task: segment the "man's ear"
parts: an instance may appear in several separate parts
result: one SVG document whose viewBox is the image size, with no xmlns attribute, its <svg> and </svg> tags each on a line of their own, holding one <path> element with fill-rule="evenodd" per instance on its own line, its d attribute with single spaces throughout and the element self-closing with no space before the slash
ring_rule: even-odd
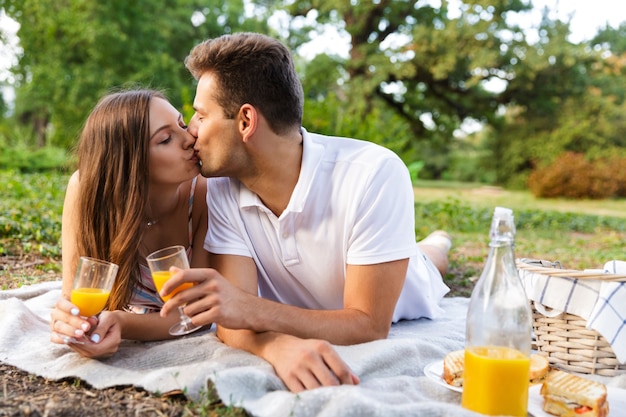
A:
<svg viewBox="0 0 626 417">
<path fill-rule="evenodd" d="M 241 135 L 245 143 L 255 132 L 258 124 L 258 113 L 254 106 L 247 103 L 240 107 L 239 112 L 237 118 L 238 128 Z"/>
</svg>

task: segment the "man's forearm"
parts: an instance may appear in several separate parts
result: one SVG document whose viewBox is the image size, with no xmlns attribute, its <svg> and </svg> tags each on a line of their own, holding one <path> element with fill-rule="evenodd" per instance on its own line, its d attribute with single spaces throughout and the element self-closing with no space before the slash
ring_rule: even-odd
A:
<svg viewBox="0 0 626 417">
<path fill-rule="evenodd" d="M 248 318 L 252 324 L 250 330 L 257 332 L 275 332 L 287 334 L 306 339 L 322 339 L 336 345 L 347 345 L 361 343 L 381 339 L 387 337 L 390 325 L 390 320 L 381 323 L 362 311 L 355 309 L 331 310 L 310 310 L 282 304 L 259 298 L 255 300 L 253 310 L 257 313 Z"/>
</svg>

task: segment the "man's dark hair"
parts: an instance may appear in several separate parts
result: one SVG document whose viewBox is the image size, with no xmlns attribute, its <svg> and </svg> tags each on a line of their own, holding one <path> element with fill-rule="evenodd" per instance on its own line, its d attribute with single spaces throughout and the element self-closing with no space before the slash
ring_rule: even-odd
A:
<svg viewBox="0 0 626 417">
<path fill-rule="evenodd" d="M 303 88 L 296 74 L 291 52 L 282 43 L 271 37 L 255 33 L 236 33 L 207 40 L 195 46 L 185 60 L 185 65 L 195 78 L 199 79 L 206 73 L 212 73 L 216 78 L 218 89 L 214 93 L 214 97 L 219 105 L 224 109 L 225 117 L 234 118 L 243 104 L 251 104 L 264 116 L 272 130 L 279 135 L 302 125 L 303 105 Z"/>
</svg>

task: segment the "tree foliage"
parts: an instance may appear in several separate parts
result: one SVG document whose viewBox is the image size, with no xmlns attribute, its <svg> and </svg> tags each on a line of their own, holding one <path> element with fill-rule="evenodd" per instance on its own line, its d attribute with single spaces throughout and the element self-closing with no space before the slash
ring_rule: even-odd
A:
<svg viewBox="0 0 626 417">
<path fill-rule="evenodd" d="M 454 138 L 453 134 L 467 118 L 489 123 L 493 121 L 501 101 L 498 93 L 486 89 L 486 83 L 495 79 L 507 79 L 512 70 L 515 45 L 524 41 L 520 29 L 505 20 L 506 13 L 515 13 L 528 9 L 529 5 L 522 1 L 494 0 L 464 2 L 459 17 L 449 18 L 448 1 L 442 1 L 441 8 L 410 1 L 370 1 L 302 0 L 289 3 L 287 8 L 295 20 L 315 16 L 314 25 L 301 27 L 300 32 L 315 33 L 321 25 L 334 25 L 342 28 L 349 35 L 350 45 L 349 57 L 339 63 L 346 74 L 343 89 L 343 115 L 350 114 L 350 121 L 371 119 L 389 112 L 404 126 L 405 134 L 395 140 L 402 141 L 399 151 L 408 159 L 421 159 L 428 153 L 427 164 L 431 170 L 444 170 L 445 158 L 439 162 L 437 157 L 445 154 Z M 369 140 L 381 130 L 372 130 L 361 137 Z M 329 85 L 328 92 L 337 98 L 336 85 Z M 322 96 L 318 105 L 326 106 L 326 96 Z"/>
<path fill-rule="evenodd" d="M 440 4 L 405 0 L 239 0 L 226 2 L 193 0 L 114 0 L 103 2 L 92 0 L 0 0 L 0 7 L 21 24 L 18 34 L 24 53 L 15 69 L 17 84 L 15 110 L 17 123 L 34 126 L 39 144 L 71 145 L 81 124 L 99 96 L 111 88 L 135 83 L 165 89 L 174 103 L 189 117 L 194 84 L 181 62 L 193 45 L 206 38 L 243 30 L 260 32 L 281 38 L 294 52 L 305 91 L 305 128 L 332 135 L 350 136 L 377 142 L 394 150 L 408 163 L 422 161 L 421 177 L 478 180 L 524 188 L 530 172 L 544 168 L 566 152 L 582 153 L 593 159 L 625 149 L 626 113 L 626 22 L 616 28 L 606 26 L 589 42 L 571 43 L 569 23 L 550 19 L 546 9 L 538 29 L 539 39 L 532 42 L 511 18 L 532 9 L 531 0 L 442 0 Z M 300 47 L 329 28 L 345 36 L 348 47 L 345 55 L 318 54 L 314 58 L 299 56 Z M 475 135 L 458 135 L 468 121 L 483 126 Z"/>
<path fill-rule="evenodd" d="M 184 100 L 190 97 L 193 84 L 183 62 L 191 47 L 205 38 L 240 29 L 265 30 L 266 26 L 260 18 L 244 19 L 244 0 L 227 2 L 192 0 L 112 0 L 106 1 L 84 0 L 2 0 L 0 4 L 8 15 L 20 23 L 18 34 L 24 52 L 15 71 L 17 82 L 15 112 L 18 119 L 33 126 L 40 146 L 48 143 L 71 146 L 86 115 L 104 93 L 116 88 L 137 85 L 164 89 L 175 106 L 182 107 Z"/>
<path fill-rule="evenodd" d="M 624 89 L 626 85 L 626 56 L 615 55 L 605 42 L 603 48 L 596 42 L 573 44 L 567 41 L 570 25 L 556 21 L 550 21 L 545 16 L 540 29 L 540 41 L 522 51 L 523 61 L 503 94 L 504 102 L 508 103 L 506 121 L 490 136 L 489 147 L 502 151 L 490 166 L 496 170 L 498 182 L 524 188 L 528 176 L 531 172 L 555 161 L 560 155 L 570 152 L 590 155 L 601 149 L 616 151 L 625 147 L 624 134 L 626 127 L 624 115 Z"/>
<path fill-rule="evenodd" d="M 585 152 L 602 147 L 622 147 L 624 84 L 624 24 L 617 29 L 606 27 L 589 43 L 574 44 L 568 41 L 570 30 L 569 23 L 549 19 L 546 9 L 538 29 L 539 41 L 530 43 L 526 34 L 506 17 L 529 10 L 530 1 L 462 1 L 459 16 L 450 17 L 450 2 L 442 1 L 440 7 L 409 1 L 376 1 L 298 0 L 285 2 L 294 22 L 301 20 L 314 21 L 309 25 L 299 25 L 299 40 L 319 31 L 321 25 L 330 25 L 348 34 L 350 51 L 346 59 L 314 60 L 307 66 L 307 73 L 338 74 L 343 83 L 336 84 L 337 76 L 329 76 L 324 90 L 322 78 L 306 78 L 312 87 L 316 119 L 336 121 L 322 127 L 365 126 L 370 127 L 360 137 L 382 143 L 397 131 L 403 135 L 392 140 L 396 151 L 408 161 L 420 159 L 426 162 L 426 173 L 432 177 L 448 177 L 453 168 L 456 172 L 473 170 L 477 179 L 491 178 L 497 183 L 524 187 L 529 173 L 538 166 L 549 162 L 562 152 Z M 479 121 L 485 128 L 473 152 L 468 152 L 468 141 L 454 134 L 468 120 Z M 457 163 L 472 154 L 480 160 L 471 162 L 464 168 Z M 381 129 L 371 119 L 379 120 Z"/>
</svg>

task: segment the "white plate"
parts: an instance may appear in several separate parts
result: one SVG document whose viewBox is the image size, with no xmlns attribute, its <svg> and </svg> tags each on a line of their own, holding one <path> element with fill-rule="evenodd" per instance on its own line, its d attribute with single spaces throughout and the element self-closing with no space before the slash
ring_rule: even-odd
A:
<svg viewBox="0 0 626 417">
<path fill-rule="evenodd" d="M 609 403 L 609 417 L 626 417 L 626 389 L 623 389 L 611 386 L 607 386 L 607 399 Z M 529 388 L 529 393 L 528 412 L 535 417 L 555 417 L 543 411 L 543 398 L 540 393 L 541 384 L 537 384 Z M 457 387 L 447 384 L 443 378 L 443 359 L 429 364 L 424 368 L 424 374 L 435 383 L 456 392 L 462 392 L 462 387 Z"/>
<path fill-rule="evenodd" d="M 434 382 L 451 390 L 458 392 L 462 392 L 462 387 L 456 387 L 449 384 L 443 379 L 443 360 L 438 360 L 427 365 L 424 369 L 424 374 L 430 379 Z"/>
</svg>

